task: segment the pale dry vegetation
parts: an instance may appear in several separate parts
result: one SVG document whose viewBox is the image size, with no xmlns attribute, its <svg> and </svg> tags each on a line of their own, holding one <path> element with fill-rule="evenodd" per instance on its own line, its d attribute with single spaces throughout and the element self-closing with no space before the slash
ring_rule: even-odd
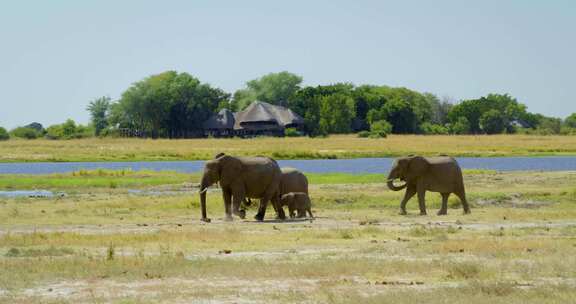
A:
<svg viewBox="0 0 576 304">
<path fill-rule="evenodd" d="M 502 135 L 459 136 L 439 135 L 432 136 L 410 135 L 392 135 L 384 139 L 359 138 L 355 135 L 334 135 L 326 138 L 291 137 L 281 138 L 263 137 L 248 141 L 236 138 L 230 139 L 191 139 L 187 140 L 108 138 L 97 138 L 70 140 L 11 140 L 0 143 L 0 161 L 5 162 L 30 161 L 113 161 L 158 160 L 188 160 L 209 159 L 220 152 L 236 155 L 265 155 L 280 159 L 348 158 L 365 157 L 382 157 L 412 154 L 432 155 L 445 154 L 453 156 L 527 156 L 550 155 L 576 155 L 576 142 L 572 136 Z"/>
<path fill-rule="evenodd" d="M 40 198 L 0 199 L 0 303 L 188 303 L 194 301 L 220 303 L 462 303 L 569 303 L 576 295 L 576 208 L 576 172 L 499 173 L 487 171 L 466 173 L 469 197 L 474 207 L 472 215 L 464 216 L 456 199 L 451 199 L 448 217 L 417 216 L 417 202 L 409 202 L 409 216 L 397 216 L 400 193 L 388 191 L 383 183 L 339 184 L 332 180 L 310 186 L 317 219 L 258 223 L 251 220 L 224 222 L 220 194 L 216 188 L 208 194 L 209 214 L 214 221 L 208 225 L 199 221 L 198 198 L 193 187 L 163 195 L 157 193 L 182 188 L 179 184 L 143 187 L 149 194 L 132 194 L 122 187 L 73 187 L 74 191 L 61 198 Z M 428 194 L 428 213 L 433 215 L 440 202 L 439 194 Z"/>
</svg>

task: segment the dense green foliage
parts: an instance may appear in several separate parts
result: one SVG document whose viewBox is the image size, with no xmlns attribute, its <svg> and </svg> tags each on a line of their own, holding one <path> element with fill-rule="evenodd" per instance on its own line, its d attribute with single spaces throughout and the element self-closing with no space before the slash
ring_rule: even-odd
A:
<svg viewBox="0 0 576 304">
<path fill-rule="evenodd" d="M 11 131 L 12 137 L 31 138 L 46 136 L 50 138 L 75 138 L 87 136 L 88 128 L 96 136 L 119 135 L 146 137 L 166 137 L 170 138 L 197 137 L 204 135 L 202 125 L 207 119 L 221 109 L 225 108 L 235 111 L 242 110 L 254 101 L 262 101 L 277 105 L 286 106 L 304 118 L 303 133 L 310 136 L 326 136 L 330 134 L 361 132 L 360 136 L 381 137 L 391 134 L 493 134 L 511 133 L 534 134 L 576 134 L 576 112 L 564 120 L 528 112 L 526 106 L 507 94 L 489 94 L 480 98 L 453 102 L 448 98 L 440 99 L 432 93 L 423 93 L 400 87 L 365 85 L 356 86 L 350 83 L 341 83 L 313 86 L 302 86 L 303 77 L 287 72 L 271 73 L 247 82 L 246 87 L 235 92 L 233 97 L 222 90 L 203 83 L 189 74 L 169 71 L 147 77 L 135 83 L 126 90 L 118 101 L 103 97 L 91 101 L 87 107 L 91 117 L 91 127 L 77 126 L 71 120 L 44 130 L 40 124 L 34 123 Z M 295 131 L 284 132 L 288 136 L 301 135 Z"/>
<path fill-rule="evenodd" d="M 50 126 L 46 129 L 46 138 L 53 139 L 66 139 L 83 138 L 93 136 L 94 132 L 91 126 L 85 126 L 75 123 L 73 120 L 69 119 L 63 123 Z"/>
<path fill-rule="evenodd" d="M 566 127 L 576 129 L 576 113 L 573 113 L 565 119 L 564 123 Z"/>
<path fill-rule="evenodd" d="M 35 139 L 41 136 L 42 134 L 35 129 L 28 127 L 18 127 L 10 131 L 11 135 L 11 136 L 26 139 Z"/>
<path fill-rule="evenodd" d="M 109 111 L 111 100 L 109 97 L 100 97 L 90 102 L 87 109 L 90 113 L 92 123 L 94 127 L 94 131 L 96 136 L 100 136 L 103 130 L 104 130 L 108 127 L 108 123 L 107 116 Z"/>
<path fill-rule="evenodd" d="M 389 134 L 390 134 L 392 130 L 392 126 L 388 121 L 384 120 L 380 120 L 376 121 L 373 121 L 370 125 L 370 137 L 377 138 L 385 137 Z"/>
<path fill-rule="evenodd" d="M 234 95 L 234 110 L 241 110 L 247 107 L 248 105 L 256 100 L 278 105 L 286 106 L 289 98 L 299 90 L 302 81 L 302 77 L 285 71 L 278 73 L 270 73 L 260 78 L 249 81 L 246 84 L 246 88 L 236 91 Z"/>
<path fill-rule="evenodd" d="M 6 129 L 2 127 L 0 127 L 0 140 L 7 140 L 11 137 L 10 136 Z"/>
<path fill-rule="evenodd" d="M 221 104 L 227 104 L 230 95 L 219 89 L 214 88 L 207 84 L 203 84 L 197 79 L 186 73 L 178 73 L 173 70 L 159 74 L 150 76 L 141 81 L 135 83 L 123 93 L 121 98 L 118 102 L 111 105 L 109 123 L 116 127 L 134 130 L 138 136 L 166 137 L 180 137 L 197 136 L 202 134 L 202 123 L 218 110 Z"/>
</svg>

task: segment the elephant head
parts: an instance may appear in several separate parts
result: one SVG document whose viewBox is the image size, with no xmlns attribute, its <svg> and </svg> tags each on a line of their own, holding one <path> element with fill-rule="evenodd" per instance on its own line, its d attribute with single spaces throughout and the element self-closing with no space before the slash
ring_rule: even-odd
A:
<svg viewBox="0 0 576 304">
<path fill-rule="evenodd" d="M 237 158 L 223 154 L 221 154 L 215 159 L 207 161 L 205 164 L 204 170 L 200 185 L 200 196 L 202 216 L 202 220 L 209 221 L 206 214 L 206 192 L 208 187 L 215 183 L 220 182 L 220 184 L 226 184 L 236 177 L 240 175 L 242 168 L 242 163 Z"/>
<path fill-rule="evenodd" d="M 399 191 L 407 187 L 408 183 L 412 182 L 419 176 L 425 173 L 429 166 L 429 162 L 425 158 L 418 156 L 411 156 L 397 159 L 389 173 L 387 180 L 387 185 L 391 190 L 395 191 Z M 397 179 L 399 179 L 405 182 L 402 186 L 395 186 L 393 182 Z"/>
</svg>

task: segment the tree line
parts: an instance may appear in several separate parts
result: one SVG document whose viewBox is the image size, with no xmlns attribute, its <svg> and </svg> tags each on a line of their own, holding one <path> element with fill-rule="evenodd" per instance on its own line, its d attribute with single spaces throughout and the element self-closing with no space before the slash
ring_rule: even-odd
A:
<svg viewBox="0 0 576 304">
<path fill-rule="evenodd" d="M 302 77 L 288 72 L 272 73 L 246 83 L 246 87 L 231 94 L 205 83 L 187 73 L 169 71 L 147 77 L 133 84 L 115 102 L 108 97 L 98 98 L 90 102 L 87 107 L 91 117 L 91 123 L 86 126 L 80 125 L 69 119 L 62 124 L 51 126 L 45 129 L 37 123 L 13 129 L 9 132 L 0 127 L 0 140 L 11 137 L 34 138 L 43 136 L 54 139 L 64 139 L 94 136 L 116 136 L 128 130 L 132 136 L 177 138 L 203 136 L 202 123 L 220 110 L 226 108 L 232 111 L 240 111 L 256 100 L 287 107 L 302 116 L 305 121 L 303 133 L 309 136 L 324 136 L 332 134 L 357 133 L 361 136 L 382 137 L 389 133 L 400 134 L 495 134 L 510 133 L 545 134 L 576 134 L 576 112 L 564 119 L 528 112 L 526 106 L 507 94 L 492 94 L 474 99 L 464 100 L 454 103 L 448 98 L 440 98 L 433 94 L 419 92 L 405 88 L 371 85 L 355 85 L 346 83 L 312 86 L 302 86 Z"/>
</svg>

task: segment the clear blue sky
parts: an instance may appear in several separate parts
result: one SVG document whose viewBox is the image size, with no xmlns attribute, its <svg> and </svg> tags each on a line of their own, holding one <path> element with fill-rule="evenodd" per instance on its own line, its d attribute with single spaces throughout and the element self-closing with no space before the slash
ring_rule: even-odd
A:
<svg viewBox="0 0 576 304">
<path fill-rule="evenodd" d="M 306 86 L 339 82 L 401 86 L 459 99 L 475 98 L 491 92 L 513 94 L 532 111 L 563 118 L 576 110 L 576 1 L 489 0 L 479 1 L 339 1 L 335 0 L 317 1 L 234 1 L 203 0 L 189 1 L 68 1 L 62 0 L 40 1 L 0 1 L 0 125 L 9 128 L 35 121 L 48 125 L 70 118 L 85 124 L 89 119 L 85 108 L 90 100 L 106 94 L 115 99 L 132 83 L 148 75 L 171 69 L 189 73 L 203 81 L 231 92 L 242 87 L 246 81 L 268 73 L 286 70 L 303 76 Z"/>
</svg>

